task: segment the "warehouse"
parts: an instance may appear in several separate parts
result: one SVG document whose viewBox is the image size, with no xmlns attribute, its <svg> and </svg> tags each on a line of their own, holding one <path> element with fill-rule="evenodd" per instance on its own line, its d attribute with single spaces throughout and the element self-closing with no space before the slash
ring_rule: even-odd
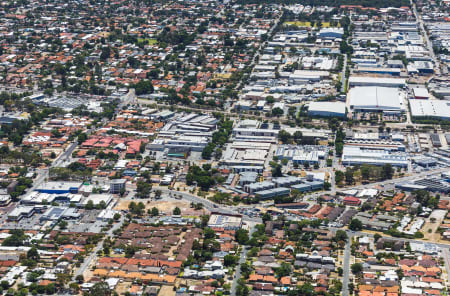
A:
<svg viewBox="0 0 450 296">
<path fill-rule="evenodd" d="M 356 111 L 365 112 L 389 111 L 392 112 L 404 112 L 403 99 L 402 95 L 397 88 L 381 87 L 372 87 L 356 87 L 351 89 L 347 97 L 349 101 L 350 108 Z"/>
<path fill-rule="evenodd" d="M 430 96 L 428 90 L 425 88 L 413 88 L 413 92 L 415 100 L 416 99 L 429 99 Z"/>
<path fill-rule="evenodd" d="M 278 130 L 268 129 L 247 128 L 234 128 L 233 131 L 233 135 L 255 136 L 262 136 L 277 137 L 279 132 Z"/>
<path fill-rule="evenodd" d="M 412 117 L 427 117 L 432 118 L 450 120 L 450 102 L 446 101 L 432 100 L 409 100 L 411 112 Z"/>
<path fill-rule="evenodd" d="M 309 146 L 309 145 L 300 146 L 280 145 L 277 149 L 275 153 L 276 157 L 281 160 L 285 158 L 289 160 L 293 160 L 294 163 L 302 164 L 306 162 L 310 164 L 314 164 L 319 162 L 319 159 L 324 159 L 328 152 L 328 147 L 324 146 L 317 146 L 313 145 Z"/>
<path fill-rule="evenodd" d="M 171 139 L 167 140 L 165 147 L 168 148 L 188 148 L 193 151 L 203 151 L 204 147 L 208 144 L 208 138 L 206 137 L 188 136 L 183 135 L 181 136 L 175 136 Z"/>
<path fill-rule="evenodd" d="M 336 117 L 345 117 L 346 110 L 345 109 L 345 103 L 341 102 L 311 102 L 309 105 L 308 111 L 308 115 L 311 116 Z"/>
<path fill-rule="evenodd" d="M 434 133 L 430 135 L 430 138 L 432 143 L 434 147 L 441 147 L 442 145 L 441 143 L 439 134 L 434 134 Z"/>
<path fill-rule="evenodd" d="M 367 86 L 388 87 L 405 87 L 406 85 L 406 80 L 401 78 L 379 78 L 373 77 L 355 76 L 351 76 L 349 79 L 349 87 L 358 86 Z"/>
<path fill-rule="evenodd" d="M 343 150 L 342 161 L 343 165 L 359 165 L 366 164 L 379 165 L 390 164 L 393 166 L 404 167 L 408 167 L 408 158 L 406 153 L 401 152 L 393 154 L 386 150 L 382 149 L 366 149 L 359 147 L 353 146 L 349 146 L 345 145 Z"/>
</svg>

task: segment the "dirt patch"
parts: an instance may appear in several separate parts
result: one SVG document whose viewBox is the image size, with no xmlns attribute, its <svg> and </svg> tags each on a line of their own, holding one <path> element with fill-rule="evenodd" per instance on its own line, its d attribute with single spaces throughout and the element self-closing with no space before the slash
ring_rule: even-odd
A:
<svg viewBox="0 0 450 296">
<path fill-rule="evenodd" d="M 145 206 L 145 211 L 154 207 L 158 209 L 160 213 L 171 213 L 177 207 L 181 209 L 182 215 L 192 215 L 194 216 L 203 214 L 202 211 L 196 211 L 190 207 L 190 202 L 179 200 L 162 201 L 144 200 L 132 200 L 136 203 L 142 201 Z M 128 210 L 128 206 L 133 201 L 129 200 L 122 200 L 118 202 L 114 210 Z"/>
<path fill-rule="evenodd" d="M 173 290 L 173 286 L 162 286 L 159 292 L 158 296 L 173 296 L 177 293 Z"/>
<path fill-rule="evenodd" d="M 441 236 L 439 232 L 437 232 L 437 230 L 441 224 L 445 217 L 446 213 L 446 211 L 442 210 L 434 210 L 426 221 L 422 229 L 422 233 L 424 234 L 425 239 L 435 242 L 439 241 Z"/>
<path fill-rule="evenodd" d="M 131 283 L 127 282 L 119 282 L 116 287 L 115 290 L 119 295 L 123 295 L 124 294 L 128 291 L 129 291 L 131 287 Z"/>
</svg>

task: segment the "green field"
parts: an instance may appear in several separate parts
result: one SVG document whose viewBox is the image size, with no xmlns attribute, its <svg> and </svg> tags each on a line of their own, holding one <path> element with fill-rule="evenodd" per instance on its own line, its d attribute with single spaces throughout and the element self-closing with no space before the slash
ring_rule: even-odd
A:
<svg viewBox="0 0 450 296">
<path fill-rule="evenodd" d="M 149 39 L 139 38 L 138 41 L 138 43 L 141 43 L 148 42 L 148 45 L 154 45 L 158 43 L 159 42 L 155 39 Z"/>
</svg>

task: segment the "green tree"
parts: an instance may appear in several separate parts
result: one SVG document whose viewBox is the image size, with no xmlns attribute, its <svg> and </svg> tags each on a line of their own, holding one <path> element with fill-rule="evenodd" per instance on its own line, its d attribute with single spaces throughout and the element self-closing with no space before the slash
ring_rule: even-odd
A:
<svg viewBox="0 0 450 296">
<path fill-rule="evenodd" d="M 272 115 L 278 117 L 282 116 L 284 112 L 281 108 L 277 107 L 273 109 L 272 110 Z"/>
<path fill-rule="evenodd" d="M 173 215 L 181 215 L 181 211 L 180 208 L 176 207 L 175 208 L 173 211 Z"/>
<path fill-rule="evenodd" d="M 363 269 L 363 265 L 360 263 L 355 263 L 351 265 L 351 270 L 353 274 L 358 275 L 362 273 Z"/>
<path fill-rule="evenodd" d="M 30 248 L 27 253 L 27 259 L 31 259 L 37 261 L 40 259 L 40 256 L 36 247 L 34 246 Z"/>
<path fill-rule="evenodd" d="M 61 230 L 62 230 L 66 229 L 68 224 L 67 221 L 63 220 L 61 220 L 58 225 Z"/>
<path fill-rule="evenodd" d="M 336 231 L 335 240 L 338 241 L 347 241 L 348 237 L 347 233 L 343 230 L 338 230 Z"/>
<path fill-rule="evenodd" d="M 285 277 L 285 276 L 289 276 L 292 270 L 290 263 L 282 262 L 280 266 L 280 267 L 275 269 L 275 272 L 278 278 Z"/>
<path fill-rule="evenodd" d="M 341 184 L 343 182 L 344 178 L 344 176 L 345 176 L 343 172 L 339 170 L 338 169 L 335 173 L 335 183 L 337 184 Z"/>
<path fill-rule="evenodd" d="M 345 178 L 346 184 L 350 185 L 354 183 L 354 173 L 352 169 L 348 167 L 347 166 L 345 173 Z"/>
<path fill-rule="evenodd" d="M 94 285 L 90 290 L 88 294 L 88 296 L 111 296 L 111 290 L 109 289 L 109 285 L 105 282 L 99 282 L 95 284 Z"/>
<path fill-rule="evenodd" d="M 240 229 L 235 232 L 235 238 L 238 243 L 242 245 L 248 244 L 247 243 L 249 239 L 248 231 L 244 229 Z"/>
<path fill-rule="evenodd" d="M 159 210 L 155 207 L 154 206 L 151 210 L 151 216 L 152 216 L 154 217 L 159 215 Z"/>
<path fill-rule="evenodd" d="M 239 257 L 228 254 L 224 256 L 224 265 L 227 267 L 235 265 L 237 262 Z"/>
<path fill-rule="evenodd" d="M 358 219 L 352 219 L 349 225 L 349 229 L 354 231 L 358 231 L 362 230 L 363 227 L 362 222 Z"/>
<path fill-rule="evenodd" d="M 384 164 L 382 168 L 382 177 L 384 180 L 388 179 L 392 179 L 393 175 L 393 169 L 391 164 Z"/>
</svg>

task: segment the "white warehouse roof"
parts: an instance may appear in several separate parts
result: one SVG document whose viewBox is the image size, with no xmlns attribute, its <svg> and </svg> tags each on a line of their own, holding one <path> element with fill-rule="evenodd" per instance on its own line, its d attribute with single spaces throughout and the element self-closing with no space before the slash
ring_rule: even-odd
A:
<svg viewBox="0 0 450 296">
<path fill-rule="evenodd" d="M 430 100 L 422 100 L 412 99 L 408 101 L 410 102 L 411 114 L 414 117 L 432 117 L 446 119 L 450 119 L 450 101 Z"/>
<path fill-rule="evenodd" d="M 349 105 L 354 107 L 352 109 L 359 110 L 389 111 L 399 111 L 404 110 L 403 101 L 398 89 L 394 88 L 384 87 L 374 87 L 356 87 L 351 89 L 347 97 L 349 101 Z"/>
<path fill-rule="evenodd" d="M 313 114 L 318 113 L 318 114 L 323 113 L 323 114 L 327 113 L 332 114 L 340 114 L 344 117 L 345 113 L 346 104 L 342 102 L 310 102 L 308 111 Z"/>
<path fill-rule="evenodd" d="M 349 79 L 349 86 L 374 86 L 395 87 L 402 87 L 406 85 L 406 80 L 401 78 L 381 78 L 373 77 L 355 76 L 351 76 Z"/>
</svg>

